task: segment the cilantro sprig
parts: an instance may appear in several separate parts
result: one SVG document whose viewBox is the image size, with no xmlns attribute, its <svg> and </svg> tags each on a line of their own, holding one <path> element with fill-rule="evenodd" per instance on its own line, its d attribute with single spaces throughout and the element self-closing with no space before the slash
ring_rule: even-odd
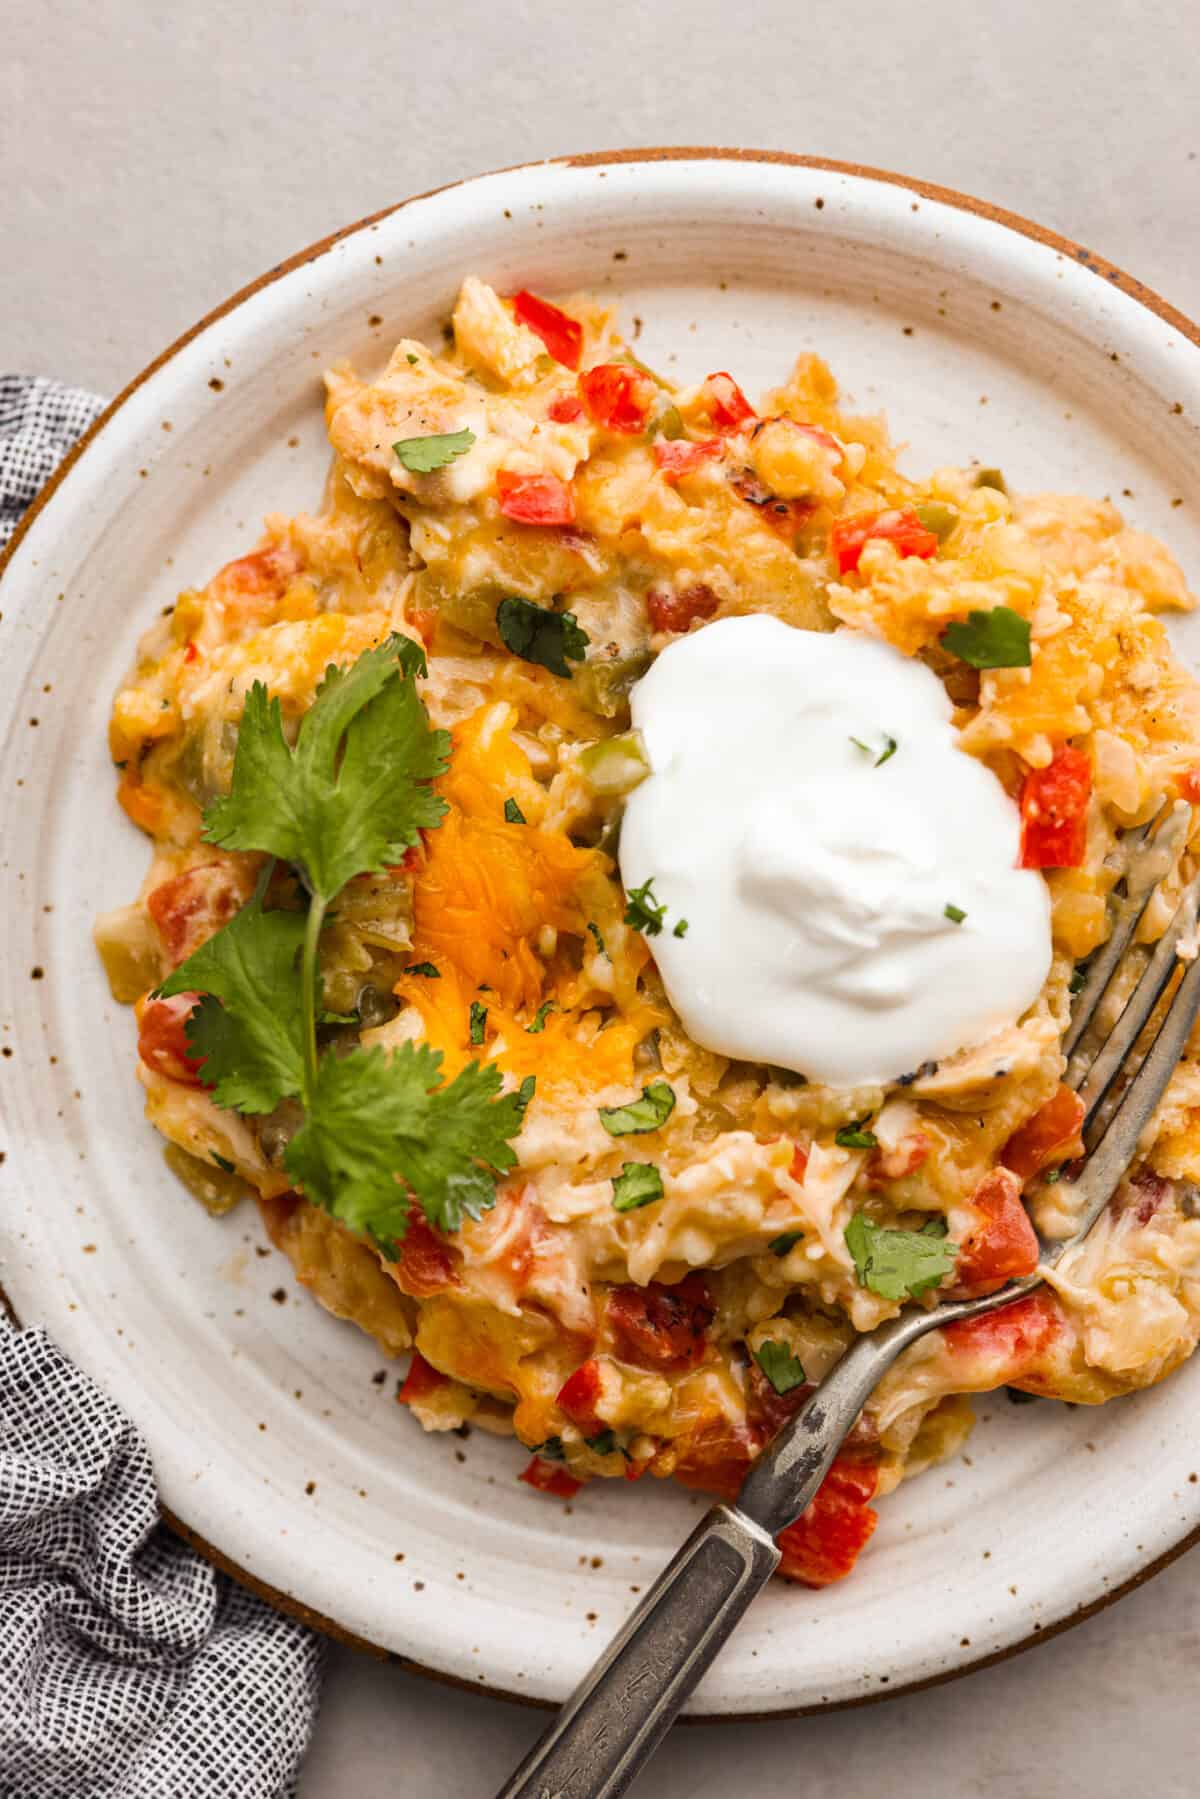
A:
<svg viewBox="0 0 1200 1799">
<path fill-rule="evenodd" d="M 844 1232 L 846 1244 L 853 1259 L 859 1284 L 891 1302 L 918 1296 L 937 1285 L 954 1266 L 958 1250 L 957 1244 L 947 1239 L 945 1220 L 931 1219 L 918 1232 L 881 1227 L 861 1211 L 854 1214 Z"/>
<path fill-rule="evenodd" d="M 293 866 L 307 895 L 307 912 L 265 909 L 270 867 L 250 902 L 173 973 L 160 992 L 204 995 L 188 1021 L 187 1036 L 216 1103 L 249 1114 L 267 1113 L 287 1097 L 300 1099 L 305 1119 L 287 1146 L 284 1164 L 309 1197 L 395 1258 L 415 1199 L 433 1226 L 449 1232 L 494 1204 L 496 1179 L 516 1165 L 512 1145 L 533 1090 L 532 1076 L 514 1093 L 502 1096 L 500 1071 L 472 1061 L 450 1082 L 443 1080 L 441 1054 L 425 1045 L 319 1054 L 316 1024 L 323 1015 L 318 957 L 322 929 L 337 896 L 349 881 L 397 863 L 423 830 L 437 828 L 446 809 L 431 784 L 448 767 L 449 734 L 432 728 L 415 684 L 425 657 L 409 639 L 395 635 L 346 669 L 330 666 L 291 746 L 285 736 L 280 702 L 255 682 L 243 712 L 229 793 L 205 813 L 204 836 L 223 847 L 266 854 Z M 407 972 L 435 977 L 434 965 L 416 963 Z"/>
<path fill-rule="evenodd" d="M 950 623 L 942 634 L 941 641 L 944 648 L 960 660 L 979 670 L 1012 667 L 1030 667 L 1032 660 L 1030 623 L 1008 606 L 998 605 L 990 609 L 971 609 L 965 622 Z"/>
<path fill-rule="evenodd" d="M 410 472 L 423 474 L 437 471 L 468 451 L 475 441 L 475 435 L 468 427 L 453 433 L 432 434 L 399 440 L 391 446 L 401 465 Z"/>
</svg>

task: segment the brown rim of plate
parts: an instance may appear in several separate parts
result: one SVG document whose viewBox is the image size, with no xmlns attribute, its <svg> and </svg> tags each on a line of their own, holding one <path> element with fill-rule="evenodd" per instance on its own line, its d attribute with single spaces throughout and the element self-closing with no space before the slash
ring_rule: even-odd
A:
<svg viewBox="0 0 1200 1799">
<path fill-rule="evenodd" d="M 1140 281 L 1088 249 L 1013 212 L 946 187 L 871 166 L 781 151 L 697 146 L 674 146 L 591 152 L 515 165 L 487 173 L 505 174 L 558 165 L 577 168 L 654 162 L 719 161 L 774 164 L 849 176 L 905 189 L 917 196 L 980 217 L 1053 250 L 1111 284 L 1200 347 L 1200 326 Z M 344 239 L 368 229 L 407 206 L 486 177 L 475 176 L 413 195 L 342 228 L 271 268 L 208 313 L 144 367 L 110 403 L 74 445 L 24 513 L 10 543 L 0 557 L 0 580 L 32 523 L 111 418 L 146 381 L 207 328 L 273 282 L 320 257 Z M 1200 1542 L 1200 1524 L 1118 1586 L 1012 1644 L 932 1676 L 847 1699 L 765 1711 L 694 1715 L 680 1722 L 734 1724 L 852 1709 L 922 1691 L 1002 1662 L 1089 1619 L 1139 1587 Z M 557 1705 L 478 1680 L 474 1682 L 438 1670 L 370 1642 L 243 1569 L 164 1505 L 160 1514 L 171 1529 L 210 1562 L 271 1605 L 338 1642 L 459 1690 L 502 1698 L 534 1709 L 557 1710 Z M 17 1325 L 21 1322 L 0 1285 L 0 1304 Z"/>
</svg>

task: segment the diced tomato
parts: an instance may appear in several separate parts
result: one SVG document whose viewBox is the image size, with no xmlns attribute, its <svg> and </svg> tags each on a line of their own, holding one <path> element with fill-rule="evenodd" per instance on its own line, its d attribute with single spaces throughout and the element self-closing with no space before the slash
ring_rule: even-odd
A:
<svg viewBox="0 0 1200 1799">
<path fill-rule="evenodd" d="M 876 1183 L 902 1179 L 917 1171 L 927 1159 L 933 1146 L 924 1132 L 918 1130 L 905 1135 L 890 1149 L 876 1148 L 866 1165 L 866 1174 L 869 1181 Z"/>
<path fill-rule="evenodd" d="M 198 648 L 194 640 L 188 639 L 184 653 L 184 659 L 185 663 L 191 663 L 198 659 L 199 653 Z"/>
<path fill-rule="evenodd" d="M 566 1416 L 587 1436 L 596 1436 L 603 1428 L 603 1421 L 597 1416 L 596 1407 L 602 1391 L 601 1369 L 599 1363 L 593 1358 L 584 1363 L 568 1378 L 557 1395 L 557 1404 Z"/>
<path fill-rule="evenodd" d="M 577 394 L 566 394 L 560 396 L 553 401 L 548 410 L 548 416 L 553 422 L 566 423 L 578 422 L 584 415 L 584 407 Z"/>
<path fill-rule="evenodd" d="M 980 1220 L 960 1247 L 956 1264 L 956 1283 L 978 1295 L 996 1291 L 1008 1280 L 1034 1272 L 1039 1258 L 1039 1241 L 1021 1199 L 1021 1179 L 1007 1167 L 992 1169 L 976 1187 L 970 1202 Z"/>
<path fill-rule="evenodd" d="M 245 595 L 282 594 L 290 581 L 304 566 L 303 559 L 289 547 L 277 544 L 230 562 L 219 571 L 212 585 L 218 592 L 218 597 L 224 597 L 225 591 Z"/>
<path fill-rule="evenodd" d="M 552 474 L 523 475 L 500 469 L 497 475 L 500 512 L 515 521 L 538 526 L 563 526 L 573 524 L 576 519 L 575 495 L 571 486 Z"/>
<path fill-rule="evenodd" d="M 634 1364 L 653 1371 L 682 1372 L 697 1365 L 703 1358 L 707 1342 L 706 1333 L 716 1315 L 707 1284 L 699 1274 L 689 1274 L 681 1283 L 669 1286 L 654 1282 L 643 1288 L 631 1285 L 615 1287 L 609 1294 L 607 1316 L 618 1354 Z"/>
<path fill-rule="evenodd" d="M 715 427 L 726 432 L 736 431 L 743 425 L 756 417 L 755 411 L 738 385 L 728 372 L 717 372 L 707 376 L 703 385 L 708 404 L 710 416 Z"/>
<path fill-rule="evenodd" d="M 884 541 L 891 543 L 901 557 L 916 556 L 927 560 L 936 554 L 940 543 L 937 536 L 923 526 L 911 508 L 855 514 L 836 520 L 830 529 L 829 544 L 841 574 L 856 571 L 867 542 Z"/>
<path fill-rule="evenodd" d="M 762 1423 L 755 1429 L 736 1425 L 723 1416 L 716 1416 L 694 1428 L 684 1437 L 675 1440 L 677 1456 L 673 1475 L 682 1486 L 707 1492 L 729 1501 L 735 1499 L 754 1459 L 769 1433 Z"/>
<path fill-rule="evenodd" d="M 637 1460 L 631 1457 L 625 1461 L 624 1472 L 624 1480 L 629 1481 L 635 1481 L 641 1478 L 649 1470 L 653 1457 L 642 1460 Z"/>
<path fill-rule="evenodd" d="M 414 1351 L 406 1378 L 397 1395 L 398 1403 L 410 1404 L 424 1400 L 432 1393 L 448 1383 L 449 1377 L 429 1364 L 419 1352 Z"/>
<path fill-rule="evenodd" d="M 1065 744 L 1059 746 L 1049 766 L 1028 771 L 1022 784 L 1020 802 L 1022 821 L 1020 866 L 1026 869 L 1079 867 L 1084 859 L 1087 837 L 1087 814 L 1093 780 L 1092 764 L 1084 752 Z"/>
<path fill-rule="evenodd" d="M 547 1461 L 535 1455 L 518 1478 L 538 1491 L 566 1500 L 574 1497 L 581 1489 L 583 1483 L 571 1476 L 563 1467 Z"/>
<path fill-rule="evenodd" d="M 695 441 L 680 439 L 672 440 L 660 438 L 654 443 L 653 452 L 656 464 L 666 480 L 674 482 L 682 477 L 693 473 L 707 461 L 723 454 L 724 446 L 719 438 Z"/>
<path fill-rule="evenodd" d="M 652 628 L 657 631 L 685 633 L 695 621 L 713 616 L 718 609 L 719 599 L 712 589 L 703 583 L 696 583 L 679 592 L 662 589 L 650 589 L 646 596 L 647 610 Z"/>
<path fill-rule="evenodd" d="M 1077 1094 L 1060 1083 L 1051 1099 L 1046 1102 L 1008 1139 L 1001 1153 L 1002 1164 L 1024 1180 L 1051 1164 L 1067 1160 L 1083 1152 L 1079 1132 L 1085 1113 L 1084 1104 Z"/>
<path fill-rule="evenodd" d="M 1191 804 L 1200 804 L 1200 765 L 1186 771 L 1177 778 L 1177 786 L 1180 796 Z"/>
<path fill-rule="evenodd" d="M 526 290 L 521 290 L 512 298 L 516 320 L 529 328 L 541 339 L 550 355 L 557 361 L 573 370 L 578 370 L 583 342 L 583 329 L 580 323 L 557 307 Z"/>
<path fill-rule="evenodd" d="M 793 421 L 798 429 L 815 440 L 823 447 L 841 457 L 843 453 L 842 445 L 832 434 L 820 427 L 797 421 Z"/>
<path fill-rule="evenodd" d="M 878 1476 L 874 1466 L 839 1457 L 832 1465 L 813 1500 L 801 1518 L 778 1535 L 777 1541 L 783 1553 L 778 1572 L 811 1587 L 823 1587 L 847 1576 L 876 1528 L 878 1516 L 868 1503 L 877 1490 Z"/>
<path fill-rule="evenodd" d="M 145 900 L 171 966 L 175 968 L 233 918 L 249 897 L 253 886 L 248 874 L 227 858 L 221 858 L 198 864 L 154 888 Z"/>
<path fill-rule="evenodd" d="M 615 433 L 628 435 L 642 432 L 645 428 L 654 391 L 653 383 L 632 366 L 618 364 L 600 364 L 586 371 L 579 378 L 580 395 L 589 417 L 597 424 Z"/>
<path fill-rule="evenodd" d="M 799 1183 L 803 1182 L 806 1173 L 809 1157 L 808 1150 L 800 1144 L 796 1144 L 788 1171 L 790 1178 Z"/>
<path fill-rule="evenodd" d="M 403 1291 L 416 1298 L 428 1297 L 458 1283 L 450 1251 L 414 1206 L 411 1212 L 407 1230 L 401 1242 L 399 1263 L 387 1265 L 394 1278 Z"/>
<path fill-rule="evenodd" d="M 202 1086 L 201 1070 L 204 1058 L 195 1056 L 190 1047 L 185 1030 L 186 1022 L 203 997 L 197 992 L 186 992 L 170 997 L 149 1000 L 142 1013 L 139 1025 L 138 1050 L 141 1060 L 153 1071 L 183 1085 Z"/>
<path fill-rule="evenodd" d="M 999 1375 L 998 1380 L 1010 1378 L 1047 1349 L 1063 1329 L 1063 1319 L 1056 1300 L 1048 1293 L 1039 1291 L 988 1314 L 941 1327 L 944 1340 L 953 1352 L 992 1360 L 1007 1372 Z"/>
</svg>

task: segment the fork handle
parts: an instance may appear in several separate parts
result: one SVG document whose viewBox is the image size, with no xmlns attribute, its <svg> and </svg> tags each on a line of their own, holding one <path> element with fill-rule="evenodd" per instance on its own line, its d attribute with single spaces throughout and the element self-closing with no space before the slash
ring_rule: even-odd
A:
<svg viewBox="0 0 1200 1799">
<path fill-rule="evenodd" d="M 496 1799 L 618 1799 L 639 1772 L 777 1564 L 781 1554 L 770 1535 L 737 1509 L 718 1504 L 703 1519 L 627 1621 L 617 1637 L 500 1792 Z"/>
</svg>

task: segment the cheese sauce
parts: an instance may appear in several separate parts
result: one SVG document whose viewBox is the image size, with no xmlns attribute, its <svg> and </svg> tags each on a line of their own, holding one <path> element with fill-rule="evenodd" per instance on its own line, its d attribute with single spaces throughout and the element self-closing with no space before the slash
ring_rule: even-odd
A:
<svg viewBox="0 0 1200 1799">
<path fill-rule="evenodd" d="M 652 946 L 667 991 L 687 1031 L 700 1044 L 731 1057 L 774 1064 L 839 1088 L 895 1080 L 927 1061 L 979 1043 L 1019 1018 L 1041 992 L 1051 960 L 1049 894 L 1040 874 L 1019 869 L 1019 811 L 990 770 L 957 747 L 950 700 L 935 674 L 882 641 L 845 628 L 829 634 L 800 631 L 766 615 L 721 620 L 670 644 L 632 693 L 632 719 L 644 740 L 652 772 L 629 797 L 618 857 L 626 892 L 652 881 L 651 899 L 667 909 Z"/>
</svg>

